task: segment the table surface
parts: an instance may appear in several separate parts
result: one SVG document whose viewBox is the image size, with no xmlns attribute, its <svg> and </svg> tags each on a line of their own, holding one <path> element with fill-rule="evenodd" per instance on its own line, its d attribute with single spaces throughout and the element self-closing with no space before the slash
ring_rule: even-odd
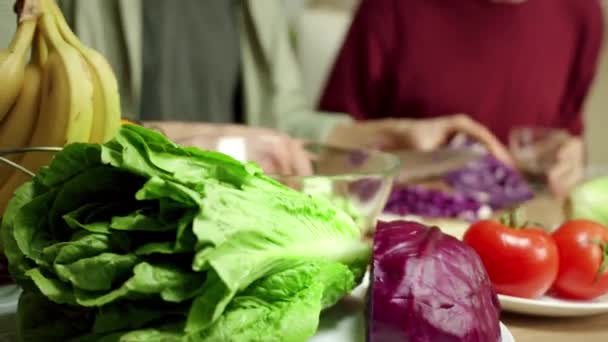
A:
<svg viewBox="0 0 608 342">
<path fill-rule="evenodd" d="M 590 342 L 604 342 L 608 341 L 608 315 L 573 318 L 556 318 L 548 317 L 544 318 L 510 314 L 505 313 L 501 319 L 509 329 L 517 342 L 535 342 L 540 341 L 563 342 L 575 342 L 579 341 Z"/>
<path fill-rule="evenodd" d="M 509 329 L 517 342 L 535 342 L 539 341 L 562 342 L 574 342 L 578 341 L 591 342 L 608 342 L 608 314 L 602 315 L 571 318 L 541 317 L 504 313 L 500 319 Z M 531 222 L 537 222 L 548 228 L 555 228 L 564 220 L 563 207 L 562 203 L 547 195 L 541 194 L 521 207 L 524 215 Z M 467 223 L 442 220 L 428 222 L 439 226 L 445 232 L 460 239 L 468 227 Z"/>
</svg>

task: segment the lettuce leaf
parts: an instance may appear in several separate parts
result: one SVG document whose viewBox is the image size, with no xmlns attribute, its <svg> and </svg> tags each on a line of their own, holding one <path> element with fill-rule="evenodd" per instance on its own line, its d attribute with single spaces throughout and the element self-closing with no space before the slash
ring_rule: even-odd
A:
<svg viewBox="0 0 608 342">
<path fill-rule="evenodd" d="M 259 281 L 239 295 L 231 302 L 226 311 L 217 322 L 203 333 L 190 337 L 190 341 L 215 341 L 219 342 L 242 341 L 283 341 L 304 342 L 317 331 L 320 311 L 324 308 L 333 305 L 342 295 L 353 287 L 355 280 L 353 275 L 347 267 L 339 263 L 312 263 L 279 273 Z"/>
<path fill-rule="evenodd" d="M 42 319 L 36 319 L 26 324 L 24 331 L 25 336 L 33 337 L 47 336 L 52 341 L 66 340 L 98 342 L 103 341 L 206 341 L 210 342 L 277 341 L 305 342 L 316 332 L 320 311 L 332 305 L 355 285 L 355 278 L 350 269 L 341 263 L 321 262 L 314 262 L 275 274 L 257 281 L 236 296 L 227 307 L 225 312 L 212 326 L 193 334 L 188 334 L 184 329 L 184 319 L 187 314 L 187 306 L 163 303 L 159 304 L 123 302 L 102 307 L 99 311 L 85 311 L 72 306 L 62 306 L 49 302 L 45 297 L 29 295 L 21 299 L 22 313 L 29 310 L 34 311 L 34 307 L 51 308 L 56 312 L 61 314 L 58 319 L 48 322 Z M 68 321 L 76 314 L 81 314 L 86 320 L 77 325 Z M 51 323 L 60 328 L 56 331 L 46 332 L 51 329 Z M 81 335 L 84 331 L 91 333 Z"/>
<path fill-rule="evenodd" d="M 297 192 L 268 177 L 254 163 L 243 163 L 223 154 L 178 146 L 156 132 L 134 125 L 125 125 L 113 140 L 103 145 L 70 144 L 30 182 L 18 189 L 4 214 L 0 233 L 12 274 L 28 295 L 26 303 L 47 300 L 46 308 L 82 312 L 92 315 L 89 331 L 78 331 L 79 338 L 103 341 L 175 340 L 218 341 L 234 335 L 240 341 L 254 341 L 267 336 L 266 330 L 276 332 L 277 340 L 304 341 L 316 331 L 320 311 L 350 291 L 362 276 L 370 256 L 370 245 L 362 240 L 360 229 L 347 214 L 324 199 Z M 179 306 L 179 313 L 168 318 L 163 312 L 167 306 Z M 24 307 L 22 316 L 36 314 Z M 43 328 L 30 336 L 43 336 Z M 127 316 L 118 321 L 120 311 Z"/>
<path fill-rule="evenodd" d="M 608 227 L 608 210 L 606 210 L 606 204 L 608 200 L 608 177 L 604 176 L 590 179 L 577 185 L 568 196 L 565 206 L 565 214 L 568 219 L 586 219 L 595 221 Z"/>
</svg>

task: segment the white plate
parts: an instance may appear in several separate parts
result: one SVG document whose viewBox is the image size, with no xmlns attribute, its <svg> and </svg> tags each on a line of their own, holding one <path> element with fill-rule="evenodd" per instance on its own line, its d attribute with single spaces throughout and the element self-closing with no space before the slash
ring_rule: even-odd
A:
<svg viewBox="0 0 608 342">
<path fill-rule="evenodd" d="M 364 310 L 365 306 L 364 298 L 369 281 L 366 275 L 362 284 L 353 291 L 352 295 L 346 298 L 334 307 L 328 310 L 322 314 L 317 334 L 307 342 L 366 342 Z M 501 342 L 515 342 L 515 339 L 505 325 L 501 323 Z"/>
<path fill-rule="evenodd" d="M 334 312 L 333 312 L 328 315 L 324 314 L 320 323 L 320 327 L 316 335 L 307 342 L 334 342 L 338 341 L 343 342 L 365 342 L 365 324 L 362 312 L 347 314 L 341 317 Z M 501 321 L 500 325 L 501 329 L 501 342 L 515 342 L 515 340 L 511 333 Z"/>
<path fill-rule="evenodd" d="M 561 317 L 585 316 L 608 313 L 608 295 L 599 298 L 591 301 L 580 301 L 560 299 L 548 296 L 541 297 L 540 299 L 529 299 L 504 295 L 498 295 L 503 310 L 516 313 L 540 316 Z"/>
</svg>

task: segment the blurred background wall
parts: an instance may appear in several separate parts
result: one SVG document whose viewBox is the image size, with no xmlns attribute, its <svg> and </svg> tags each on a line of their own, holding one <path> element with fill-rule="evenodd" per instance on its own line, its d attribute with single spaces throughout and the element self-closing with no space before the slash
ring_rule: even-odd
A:
<svg viewBox="0 0 608 342">
<path fill-rule="evenodd" d="M 0 48 L 3 48 L 7 46 L 14 33 L 16 24 L 16 19 L 13 21 L 0 20 Z M 9 14 L 13 13 L 12 8 L 14 1 L 6 0 L 0 0 L 0 18 L 8 18 L 13 17 Z"/>
<path fill-rule="evenodd" d="M 596 80 L 594 86 L 587 104 L 586 117 L 586 135 L 590 156 L 591 163 L 597 165 L 608 165 L 608 68 L 608 0 L 604 0 L 605 27 L 603 52 Z"/>
</svg>

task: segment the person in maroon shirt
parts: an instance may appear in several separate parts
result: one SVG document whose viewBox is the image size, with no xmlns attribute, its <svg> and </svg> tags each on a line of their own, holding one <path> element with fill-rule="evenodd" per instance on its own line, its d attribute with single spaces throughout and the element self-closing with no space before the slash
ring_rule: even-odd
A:
<svg viewBox="0 0 608 342">
<path fill-rule="evenodd" d="M 585 99 L 593 80 L 602 40 L 603 24 L 601 4 L 595 0 L 362 0 L 326 85 L 320 104 L 322 110 L 348 113 L 357 121 L 335 129 L 332 139 L 353 144 L 412 146 L 434 148 L 444 142 L 449 133 L 477 131 L 494 152 L 501 155 L 505 151 L 481 126 L 487 127 L 502 143 L 506 143 L 511 129 L 517 126 L 536 126 L 562 128 L 570 133 L 556 153 L 556 163 L 548 173 L 549 182 L 557 193 L 564 192 L 581 177 L 584 164 L 583 129 L 582 111 Z"/>
</svg>

